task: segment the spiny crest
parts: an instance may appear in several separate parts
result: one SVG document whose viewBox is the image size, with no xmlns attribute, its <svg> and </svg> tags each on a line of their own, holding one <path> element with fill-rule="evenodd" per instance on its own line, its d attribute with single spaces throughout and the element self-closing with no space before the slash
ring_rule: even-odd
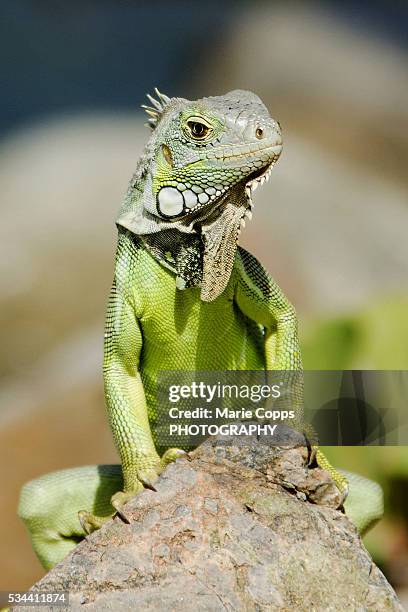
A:
<svg viewBox="0 0 408 612">
<path fill-rule="evenodd" d="M 156 127 L 165 108 L 170 100 L 170 98 L 155 88 L 155 92 L 156 98 L 148 94 L 147 93 L 147 97 L 153 106 L 150 106 L 142 104 L 141 106 L 149 116 L 148 125 L 152 130 Z"/>
</svg>

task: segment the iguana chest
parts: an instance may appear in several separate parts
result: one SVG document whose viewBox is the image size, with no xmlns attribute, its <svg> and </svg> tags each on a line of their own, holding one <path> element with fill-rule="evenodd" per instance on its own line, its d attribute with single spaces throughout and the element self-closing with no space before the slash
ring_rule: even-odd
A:
<svg viewBox="0 0 408 612">
<path fill-rule="evenodd" d="M 177 290 L 175 275 L 149 257 L 148 268 L 143 269 L 138 288 L 141 296 L 141 309 L 139 320 L 143 338 L 143 345 L 140 363 L 141 372 L 151 376 L 159 370 L 191 370 L 258 369 L 264 367 L 263 333 L 257 325 L 242 314 L 234 300 L 234 283 L 232 277 L 225 291 L 214 302 L 206 303 L 201 301 L 199 287 Z"/>
</svg>

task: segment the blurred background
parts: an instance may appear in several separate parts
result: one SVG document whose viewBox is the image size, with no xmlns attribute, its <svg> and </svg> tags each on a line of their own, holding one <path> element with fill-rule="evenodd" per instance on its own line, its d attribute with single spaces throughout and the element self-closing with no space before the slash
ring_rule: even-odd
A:
<svg viewBox="0 0 408 612">
<path fill-rule="evenodd" d="M 191 99 L 239 88 L 255 90 L 284 128 L 285 150 L 268 183 L 256 192 L 254 218 L 243 234 L 242 244 L 260 258 L 298 309 L 305 367 L 320 369 L 408 369 L 408 4 L 404 1 L 250 2 L 214 1 L 132 2 L 109 0 L 3 0 L 0 6 L 0 185 L 2 220 L 0 225 L 1 377 L 0 445 L 2 449 L 0 503 L 1 589 L 25 589 L 43 574 L 15 512 L 22 483 L 47 471 L 84 464 L 118 462 L 105 416 L 101 376 L 103 322 L 106 301 L 112 277 L 116 234 L 114 221 L 129 180 L 148 134 L 139 105 L 156 86 L 167 94 Z M 386 517 L 365 540 L 367 546 L 404 601 L 408 601 L 408 452 L 404 447 L 333 449 L 330 456 L 338 465 L 380 480 L 386 493 Z"/>
</svg>

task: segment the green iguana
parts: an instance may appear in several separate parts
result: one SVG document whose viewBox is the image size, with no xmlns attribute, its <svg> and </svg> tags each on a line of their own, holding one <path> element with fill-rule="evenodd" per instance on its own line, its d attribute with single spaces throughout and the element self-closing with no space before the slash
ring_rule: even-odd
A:
<svg viewBox="0 0 408 612">
<path fill-rule="evenodd" d="M 251 191 L 268 177 L 282 150 L 281 128 L 254 93 L 237 90 L 224 95 L 192 101 L 164 96 L 156 90 L 157 100 L 149 96 L 152 106 L 146 108 L 152 133 L 132 179 L 117 221 L 119 234 L 114 279 L 108 307 L 105 336 L 104 365 L 105 394 L 110 424 L 121 459 L 121 466 L 87 466 L 48 474 L 26 484 L 21 493 L 19 512 L 30 532 L 34 549 L 45 568 L 49 568 L 62 559 L 86 534 L 99 527 L 115 510 L 125 519 L 124 504 L 145 487 L 153 487 L 153 482 L 167 464 L 183 454 L 180 449 L 169 449 L 160 457 L 154 443 L 154 428 L 160 408 L 156 402 L 156 383 L 159 370 L 298 370 L 302 368 L 295 310 L 277 285 L 254 256 L 237 246 L 240 231 L 252 214 Z M 372 484 L 360 480 L 356 490 L 358 511 L 353 512 L 363 530 L 382 514 L 381 492 Z M 320 466 L 329 470 L 345 499 L 348 487 L 347 479 L 332 468 L 321 452 L 317 451 L 317 460 Z"/>
</svg>

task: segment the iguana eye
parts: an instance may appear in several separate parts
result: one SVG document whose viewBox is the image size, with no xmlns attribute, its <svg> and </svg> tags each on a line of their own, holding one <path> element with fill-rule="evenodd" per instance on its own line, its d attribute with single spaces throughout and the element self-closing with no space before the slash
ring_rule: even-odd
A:
<svg viewBox="0 0 408 612">
<path fill-rule="evenodd" d="M 197 140 L 203 140 L 212 132 L 212 128 L 201 120 L 192 118 L 187 121 L 187 128 L 189 135 L 193 138 Z"/>
</svg>

